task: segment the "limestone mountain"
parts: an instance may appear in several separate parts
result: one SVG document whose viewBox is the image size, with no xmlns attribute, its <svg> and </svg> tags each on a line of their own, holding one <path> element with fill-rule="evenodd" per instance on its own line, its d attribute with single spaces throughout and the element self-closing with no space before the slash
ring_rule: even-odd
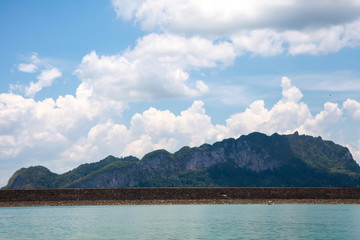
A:
<svg viewBox="0 0 360 240">
<path fill-rule="evenodd" d="M 141 159 L 133 157 L 119 158 L 110 156 L 96 163 L 84 164 L 64 174 L 56 174 L 41 166 L 23 168 L 17 171 L 10 179 L 5 189 L 58 188 L 108 188 L 131 187 L 213 187 L 217 186 L 244 187 L 248 186 L 275 187 L 338 187 L 344 185 L 351 187 L 360 185 L 360 168 L 347 148 L 318 137 L 300 135 L 296 132 L 290 135 L 284 135 L 274 134 L 270 136 L 256 132 L 234 139 L 230 138 L 213 144 L 214 145 L 205 144 L 199 147 L 184 147 L 172 154 L 165 150 L 158 150 L 148 153 Z"/>
</svg>

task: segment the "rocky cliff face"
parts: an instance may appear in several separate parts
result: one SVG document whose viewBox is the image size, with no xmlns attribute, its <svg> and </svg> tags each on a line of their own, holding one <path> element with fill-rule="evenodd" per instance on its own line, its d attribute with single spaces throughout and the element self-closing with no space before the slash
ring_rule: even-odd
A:
<svg viewBox="0 0 360 240">
<path fill-rule="evenodd" d="M 148 154 L 138 163 L 125 168 L 113 170 L 110 172 L 104 172 L 79 183 L 70 186 L 83 188 L 88 187 L 92 188 L 104 186 L 113 188 L 131 186 L 137 186 L 140 181 L 156 178 L 177 178 L 180 173 L 192 170 L 205 169 L 228 161 L 232 161 L 240 168 L 244 168 L 252 171 L 259 172 L 267 170 L 272 170 L 281 166 L 281 160 L 275 156 L 271 156 L 268 150 L 264 148 L 254 149 L 246 140 L 240 139 L 229 139 L 214 145 L 206 145 L 202 148 L 191 148 L 183 149 L 176 153 L 172 154 L 164 150 L 159 150 Z"/>
<path fill-rule="evenodd" d="M 155 179 L 160 182 L 170 180 L 173 185 L 181 178 L 191 182 L 187 173 L 195 172 L 200 179 L 206 179 L 204 184 L 213 185 L 221 171 L 226 171 L 239 176 L 233 179 L 239 179 L 240 174 L 244 177 L 250 175 L 264 177 L 263 173 L 271 173 L 269 179 L 274 178 L 278 182 L 287 171 L 298 168 L 309 173 L 313 171 L 319 171 L 331 174 L 340 174 L 360 176 L 360 167 L 356 164 L 347 148 L 337 145 L 332 142 L 304 135 L 300 136 L 296 133 L 292 135 L 280 135 L 276 134 L 269 136 L 259 133 L 254 133 L 235 139 L 227 139 L 212 145 L 206 144 L 194 148 L 184 147 L 172 154 L 164 150 L 158 150 L 147 154 L 141 160 L 134 158 L 129 159 L 109 158 L 93 165 L 82 166 L 72 172 L 66 173 L 62 176 L 62 180 L 53 185 L 57 187 L 84 188 L 114 188 L 138 186 L 142 183 Z M 22 188 L 21 183 L 27 182 L 22 173 L 17 175 L 7 187 L 12 188 Z M 88 171 L 89 167 L 95 171 Z M 55 181 L 54 177 L 48 181 Z M 65 181 L 68 177 L 71 181 Z M 296 179 L 291 181 L 296 183 Z M 195 171 L 203 171 L 198 173 Z"/>
</svg>

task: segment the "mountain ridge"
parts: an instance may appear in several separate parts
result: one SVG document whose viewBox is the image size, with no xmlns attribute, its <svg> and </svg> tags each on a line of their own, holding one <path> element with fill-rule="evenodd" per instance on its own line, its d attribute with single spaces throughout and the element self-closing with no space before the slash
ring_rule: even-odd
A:
<svg viewBox="0 0 360 240">
<path fill-rule="evenodd" d="M 264 187 L 271 186 L 284 187 L 296 186 L 300 187 L 313 186 L 355 186 L 360 185 L 360 168 L 347 148 L 321 138 L 298 134 L 280 135 L 276 133 L 270 136 L 257 132 L 247 135 L 243 135 L 236 139 L 232 138 L 222 140 L 213 144 L 204 144 L 198 147 L 182 147 L 178 151 L 171 153 L 163 149 L 153 151 L 148 153 L 141 159 L 131 156 L 123 158 L 118 158 L 111 155 L 99 162 L 83 164 L 76 168 L 63 174 L 56 174 L 42 166 L 19 169 L 11 178 L 5 189 L 58 188 L 108 188 L 131 187 L 195 187 L 260 186 Z"/>
</svg>

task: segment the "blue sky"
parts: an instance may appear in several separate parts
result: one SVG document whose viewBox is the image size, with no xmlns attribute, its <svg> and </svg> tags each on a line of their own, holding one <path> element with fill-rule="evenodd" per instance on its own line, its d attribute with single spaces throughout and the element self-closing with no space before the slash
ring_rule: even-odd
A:
<svg viewBox="0 0 360 240">
<path fill-rule="evenodd" d="M 18 168 L 42 164 L 58 174 L 84 163 L 97 161 L 111 154 L 117 156 L 134 155 L 141 158 L 145 152 L 161 148 L 173 152 L 185 145 L 196 146 L 257 131 L 270 135 L 275 132 L 286 134 L 295 132 L 322 137 L 347 146 L 358 163 L 360 159 L 360 6 L 359 0 L 309 1 L 281 0 L 277 1 L 239 1 L 227 0 L 195 1 L 191 0 L 171 1 L 130 1 L 124 0 L 102 1 L 37 1 L 5 0 L 0 2 L 0 185 L 5 185 L 7 180 Z"/>
</svg>

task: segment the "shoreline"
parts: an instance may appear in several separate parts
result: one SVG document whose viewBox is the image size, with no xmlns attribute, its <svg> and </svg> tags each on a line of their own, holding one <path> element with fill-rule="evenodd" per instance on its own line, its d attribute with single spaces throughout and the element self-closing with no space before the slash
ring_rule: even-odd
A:
<svg viewBox="0 0 360 240">
<path fill-rule="evenodd" d="M 20 201 L 0 202 L 0 207 L 25 207 L 48 206 L 81 206 L 122 205 L 208 205 L 221 204 L 225 205 L 246 204 L 262 204 L 266 205 L 291 204 L 335 204 L 339 205 L 348 204 L 355 205 L 360 204 L 360 199 L 200 199 L 196 200 L 190 199 L 180 199 L 176 200 L 173 199 L 169 200 L 87 200 L 53 201 Z"/>
</svg>

